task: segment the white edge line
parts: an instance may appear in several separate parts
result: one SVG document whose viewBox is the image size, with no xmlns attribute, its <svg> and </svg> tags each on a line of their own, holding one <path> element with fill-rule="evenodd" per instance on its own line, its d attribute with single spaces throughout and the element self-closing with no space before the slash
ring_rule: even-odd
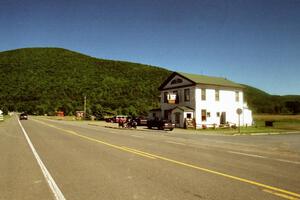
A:
<svg viewBox="0 0 300 200">
<path fill-rule="evenodd" d="M 283 159 L 274 159 L 278 161 L 285 162 L 294 164 L 298 164 L 299 166 L 300 162 L 287 160 Z"/>
<path fill-rule="evenodd" d="M 167 143 L 181 145 L 186 146 L 186 144 L 177 142 L 169 141 L 164 141 Z"/>
<path fill-rule="evenodd" d="M 229 153 L 242 155 L 247 156 L 261 158 L 272 160 L 283 162 L 295 164 L 298 164 L 299 166 L 300 162 L 296 161 L 292 161 L 283 159 L 277 159 L 263 156 L 251 154 L 244 153 L 232 151 L 226 151 Z"/>
<path fill-rule="evenodd" d="M 145 138 L 143 136 L 135 135 L 129 135 L 132 137 L 141 138 Z"/>
<path fill-rule="evenodd" d="M 57 185 L 49 172 L 43 163 L 33 145 L 25 130 L 20 122 L 20 121 L 21 120 L 17 119 L 20 126 L 27 141 L 40 167 L 47 182 L 54 195 L 56 200 L 65 200 L 65 198 L 61 191 Z"/>
<path fill-rule="evenodd" d="M 257 155 L 244 153 L 232 151 L 227 151 L 230 153 L 242 155 L 253 157 L 263 158 L 267 158 L 268 157 Z"/>
</svg>

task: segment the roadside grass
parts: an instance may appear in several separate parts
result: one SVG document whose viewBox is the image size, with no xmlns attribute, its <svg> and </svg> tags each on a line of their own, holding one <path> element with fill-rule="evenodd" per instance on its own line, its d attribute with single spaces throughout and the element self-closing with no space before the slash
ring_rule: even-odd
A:
<svg viewBox="0 0 300 200">
<path fill-rule="evenodd" d="M 263 133 L 271 134 L 274 133 L 283 133 L 289 131 L 287 130 L 275 128 L 265 127 L 252 126 L 250 127 L 241 127 L 240 130 L 240 132 L 238 128 L 218 128 L 214 129 L 212 128 L 202 129 L 198 129 L 196 130 L 203 133 L 216 134 L 223 134 L 230 135 L 243 134 L 248 135 L 246 134 Z"/>
<path fill-rule="evenodd" d="M 258 125 L 259 123 L 261 127 L 263 122 L 263 126 L 265 121 L 273 121 L 273 128 L 278 129 L 280 129 L 290 131 L 300 131 L 300 115 L 269 115 L 263 114 L 265 115 L 254 115 L 254 119 Z"/>
<path fill-rule="evenodd" d="M 227 135 L 243 134 L 248 135 L 246 134 L 265 133 L 269 134 L 276 133 L 283 133 L 296 131 L 300 131 L 300 115 L 273 115 L 262 114 L 258 115 L 254 115 L 253 117 L 254 121 L 254 125 L 253 126 L 243 127 L 240 128 L 240 134 L 238 128 L 219 128 L 213 129 L 214 128 L 203 129 L 198 129 L 197 131 L 201 132 L 205 132 L 215 134 L 229 134 Z M 273 126 L 265 126 L 265 121 L 273 121 Z"/>
<path fill-rule="evenodd" d="M 254 120 L 267 120 L 284 121 L 299 121 L 300 123 L 300 115 L 282 115 L 266 114 L 257 114 L 253 115 Z"/>
<path fill-rule="evenodd" d="M 3 120 L 0 121 L 0 123 L 3 122 L 4 122 L 10 119 L 11 118 L 13 118 L 9 115 L 3 115 Z"/>
<path fill-rule="evenodd" d="M 4 115 L 4 120 L 8 120 L 9 119 L 13 117 L 9 115 L 8 115 Z"/>
</svg>

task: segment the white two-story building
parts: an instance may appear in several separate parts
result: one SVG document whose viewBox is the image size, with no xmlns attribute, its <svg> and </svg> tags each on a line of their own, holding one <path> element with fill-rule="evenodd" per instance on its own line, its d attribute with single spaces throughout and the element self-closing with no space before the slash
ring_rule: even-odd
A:
<svg viewBox="0 0 300 200">
<path fill-rule="evenodd" d="M 161 92 L 161 106 L 160 111 L 152 114 L 153 116 L 170 120 L 175 123 L 177 127 L 185 127 L 187 121 L 193 122 L 194 127 L 198 128 L 213 127 L 211 126 L 217 127 L 225 125 L 248 126 L 252 125 L 252 112 L 248 109 L 247 105 L 244 101 L 243 86 L 240 85 L 224 78 L 174 72 L 163 82 L 159 88 Z"/>
</svg>

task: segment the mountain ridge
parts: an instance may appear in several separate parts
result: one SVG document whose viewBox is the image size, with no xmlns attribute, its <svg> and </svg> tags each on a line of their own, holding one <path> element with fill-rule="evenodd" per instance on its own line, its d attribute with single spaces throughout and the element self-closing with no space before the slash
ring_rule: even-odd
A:
<svg viewBox="0 0 300 200">
<path fill-rule="evenodd" d="M 30 113 L 43 114 L 53 114 L 56 110 L 61 110 L 68 114 L 73 114 L 77 110 L 82 110 L 83 98 L 86 95 L 88 99 L 88 112 L 92 114 L 103 115 L 106 113 L 120 113 L 132 115 L 145 115 L 149 109 L 154 108 L 159 106 L 159 92 L 157 88 L 172 72 L 164 68 L 125 61 L 110 60 L 97 58 L 63 48 L 51 47 L 33 47 L 31 48 L 25 48 L 9 50 L 0 52 L 0 74 L 2 74 L 0 85 L 0 107 L 5 111 L 26 111 Z M 263 113 L 288 113 L 293 112 L 286 106 L 286 102 L 300 102 L 300 96 L 294 95 L 287 95 L 283 96 L 271 95 L 261 90 L 250 86 L 245 85 L 245 97 L 250 107 L 254 112 Z M 266 105 L 266 101 L 272 102 Z"/>
</svg>

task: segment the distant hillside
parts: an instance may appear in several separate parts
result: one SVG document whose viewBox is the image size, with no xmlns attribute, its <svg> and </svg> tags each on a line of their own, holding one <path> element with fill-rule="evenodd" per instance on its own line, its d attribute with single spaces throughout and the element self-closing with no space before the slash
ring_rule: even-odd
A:
<svg viewBox="0 0 300 200">
<path fill-rule="evenodd" d="M 147 110 L 158 106 L 158 99 L 159 93 L 157 89 L 161 83 L 171 72 L 162 68 L 133 63 L 98 59 L 64 49 L 56 48 L 27 48 L 1 52 L 0 55 L 0 72 L 1 76 L 0 89 L 0 105 L 6 110 L 28 111 L 30 113 L 38 112 L 36 114 L 52 113 L 57 110 L 62 110 L 69 114 L 73 114 L 75 110 L 83 110 L 83 102 L 84 96 L 87 96 L 89 112 L 115 112 L 131 114 L 142 114 L 147 112 Z"/>
<path fill-rule="evenodd" d="M 245 98 L 249 106 L 253 111 L 255 113 L 270 113 L 279 114 L 283 113 L 287 114 L 288 113 L 293 114 L 300 113 L 300 95 L 289 95 L 285 96 L 271 95 L 263 91 L 253 87 L 246 85 L 244 85 L 245 89 L 244 88 Z"/>
<path fill-rule="evenodd" d="M 83 102 L 84 96 L 87 96 L 87 111 L 92 114 L 102 115 L 106 113 L 120 113 L 132 115 L 146 114 L 148 110 L 159 106 L 159 93 L 158 88 L 162 81 L 172 73 L 165 69 L 141 64 L 117 61 L 98 59 L 75 52 L 59 48 L 27 48 L 0 52 L 0 72 L 1 76 L 0 85 L 0 109 L 14 111 L 26 111 L 30 113 L 45 114 L 51 114 L 58 110 L 62 110 L 67 114 L 73 114 L 77 110 L 83 110 Z M 273 96 L 255 88 L 245 85 L 245 96 L 248 103 L 254 112 L 263 113 L 294 113 L 299 108 L 300 96 Z"/>
</svg>

